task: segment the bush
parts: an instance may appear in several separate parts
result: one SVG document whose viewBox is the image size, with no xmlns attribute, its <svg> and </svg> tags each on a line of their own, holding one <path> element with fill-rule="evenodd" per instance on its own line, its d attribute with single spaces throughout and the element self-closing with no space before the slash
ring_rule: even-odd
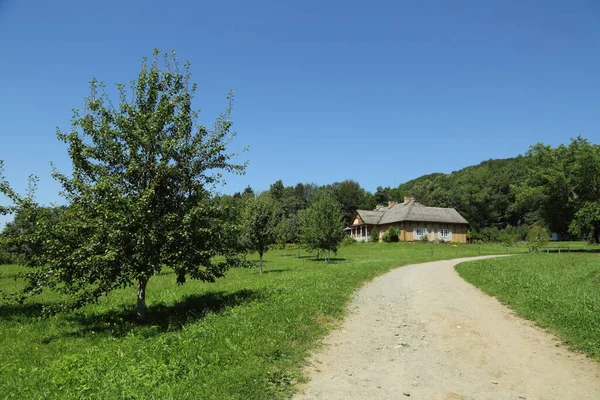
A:
<svg viewBox="0 0 600 400">
<path fill-rule="evenodd" d="M 399 241 L 398 232 L 394 227 L 390 227 L 384 234 L 383 237 L 383 241 L 386 242 L 397 242 Z"/>
<path fill-rule="evenodd" d="M 5 264 L 12 264 L 16 263 L 16 257 L 6 252 L 4 252 L 0 251 L 0 265 Z"/>
<path fill-rule="evenodd" d="M 525 226 L 512 226 L 508 225 L 507 227 L 501 230 L 499 235 L 499 239 L 501 243 L 507 246 L 515 246 L 518 242 L 526 239 L 528 232 L 528 228 Z"/>
<path fill-rule="evenodd" d="M 341 246 L 346 246 L 357 243 L 356 242 L 356 240 L 350 236 L 346 236 L 342 239 L 341 244 Z"/>
<path fill-rule="evenodd" d="M 501 234 L 500 230 L 496 227 L 486 227 L 481 230 L 481 235 L 483 236 L 483 240 L 486 242 L 491 243 L 497 243 L 501 241 L 500 236 L 502 235 Z"/>
<path fill-rule="evenodd" d="M 467 231 L 467 238 L 470 243 L 482 243 L 484 242 L 484 238 L 482 234 L 475 230 L 469 229 Z"/>
<path fill-rule="evenodd" d="M 375 229 L 373 229 L 370 234 L 370 241 L 373 242 L 378 242 L 379 240 L 379 230 Z"/>
<path fill-rule="evenodd" d="M 548 230 L 546 228 L 538 225 L 531 226 L 527 235 L 527 239 L 528 245 L 533 251 L 537 251 L 548 243 L 550 238 Z"/>
<path fill-rule="evenodd" d="M 529 229 L 527 226 L 511 226 L 509 225 L 502 229 L 495 227 L 486 227 L 478 231 L 469 229 L 467 232 L 467 237 L 470 243 L 501 243 L 508 246 L 514 246 L 518 242 L 526 239 Z"/>
</svg>

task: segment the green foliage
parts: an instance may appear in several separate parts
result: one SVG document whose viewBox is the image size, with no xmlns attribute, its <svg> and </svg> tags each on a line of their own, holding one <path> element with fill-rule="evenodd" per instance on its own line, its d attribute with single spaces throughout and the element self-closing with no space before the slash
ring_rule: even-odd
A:
<svg viewBox="0 0 600 400">
<path fill-rule="evenodd" d="M 576 213 L 587 203 L 598 203 L 600 199 L 600 146 L 591 144 L 585 139 L 579 137 L 572 140 L 568 146 L 562 145 L 555 148 L 539 143 L 531 147 L 528 153 L 529 170 L 527 178 L 521 185 L 514 185 L 513 190 L 516 194 L 514 209 L 523 214 L 526 222 L 544 223 L 554 232 L 567 233 Z"/>
<path fill-rule="evenodd" d="M 396 189 L 386 188 L 378 188 L 378 193 L 382 193 L 385 200 L 401 200 L 406 196 L 414 196 L 417 201 L 428 206 L 456 208 L 469 222 L 471 229 L 478 231 L 488 226 L 495 226 L 501 228 L 509 224 L 518 226 L 521 216 L 511 210 L 510 206 L 514 200 L 514 195 L 510 189 L 511 185 L 520 183 L 525 179 L 527 172 L 526 157 L 517 157 L 511 159 L 489 160 L 474 166 L 470 166 L 449 174 L 436 173 L 423 176 L 400 185 Z"/>
<path fill-rule="evenodd" d="M 300 210 L 305 209 L 308 205 L 308 198 L 305 192 L 305 186 L 300 183 L 295 186 L 297 187 L 288 187 L 284 186 L 282 181 L 278 180 L 270 186 L 269 193 L 281 210 L 281 213 L 284 218 L 289 218 L 297 214 Z"/>
<path fill-rule="evenodd" d="M 499 231 L 499 235 L 498 236 L 499 242 L 507 246 L 515 246 L 520 241 L 525 240 L 528 233 L 527 227 L 523 226 L 519 226 L 515 227 L 511 226 L 507 226 L 507 227 Z"/>
<path fill-rule="evenodd" d="M 484 228 L 480 231 L 469 229 L 467 232 L 467 237 L 471 243 L 501 243 L 507 246 L 514 246 L 519 242 L 525 240 L 530 228 L 524 225 L 520 226 L 513 226 L 509 225 L 504 228 L 500 229 L 496 227 L 488 227 Z"/>
<path fill-rule="evenodd" d="M 13 255 L 9 253 L 4 251 L 0 251 L 0 265 L 9 264 L 14 264 L 18 263 L 18 260 Z"/>
<path fill-rule="evenodd" d="M 531 226 L 527 235 L 527 239 L 528 245 L 533 251 L 537 251 L 548 243 L 550 238 L 548 230 L 545 227 L 538 225 Z"/>
<path fill-rule="evenodd" d="M 357 243 L 355 239 L 350 236 L 345 235 L 341 242 L 340 246 L 347 246 L 352 245 Z"/>
<path fill-rule="evenodd" d="M 353 180 L 346 180 L 341 182 L 337 182 L 331 185 L 334 197 L 340 204 L 342 209 L 344 222 L 347 226 L 351 224 L 351 220 L 357 209 L 374 209 L 376 205 L 373 197 L 368 195 L 368 193 L 361 187 L 359 183 Z"/>
<path fill-rule="evenodd" d="M 276 241 L 281 244 L 284 245 L 288 243 L 298 243 L 300 238 L 300 232 L 301 228 L 299 216 L 296 214 L 294 214 L 289 217 L 283 217 L 277 226 L 276 231 Z"/>
<path fill-rule="evenodd" d="M 300 214 L 301 232 L 301 244 L 310 251 L 319 250 L 327 252 L 331 251 L 336 252 L 345 235 L 343 230 L 346 225 L 342 222 L 343 217 L 340 204 L 335 199 L 328 191 L 323 191 L 318 196 L 311 206 Z"/>
<path fill-rule="evenodd" d="M 252 199 L 247 205 L 244 218 L 245 222 L 245 234 L 249 249 L 258 252 L 260 259 L 260 271 L 262 274 L 262 258 L 264 253 L 268 250 L 269 246 L 275 243 L 276 239 L 276 230 L 279 220 L 279 209 L 273 198 L 268 193 Z"/>
<path fill-rule="evenodd" d="M 390 227 L 383 235 L 382 240 L 389 243 L 394 242 L 398 242 L 399 240 L 399 236 L 398 230 L 393 227 Z"/>
<path fill-rule="evenodd" d="M 600 292 L 597 287 L 600 280 L 600 265 L 597 254 L 572 254 L 534 254 L 512 257 L 483 260 L 459 264 L 456 269 L 462 277 L 485 292 L 496 297 L 503 303 L 515 310 L 520 316 L 534 321 L 540 326 L 556 332 L 563 342 L 579 350 L 600 361 Z"/>
<path fill-rule="evenodd" d="M 222 212 L 211 199 L 211 189 L 220 182 L 221 172 L 243 172 L 245 167 L 230 163 L 232 154 L 226 153 L 226 145 L 232 138 L 229 107 L 210 129 L 196 123 L 199 112 L 192 110 L 192 99 L 197 87 L 192 83 L 188 64 L 180 68 L 174 53 L 161 55 L 156 49 L 151 65 L 144 59 L 139 75 L 131 84 L 129 92 L 124 85 L 118 85 L 118 102 L 112 102 L 101 83 L 92 79 L 84 111 L 75 110 L 69 133 L 58 132 L 57 137 L 67 144 L 73 167 L 72 173 L 67 175 L 54 171 L 53 176 L 62 186 L 68 206 L 57 221 L 37 217 L 43 209 L 28 197 L 17 197 L 3 179 L 0 191 L 15 201 L 18 212 L 35 221 L 34 239 L 43 242 L 43 247 L 30 257 L 29 265 L 36 268 L 28 276 L 22 295 L 40 294 L 45 288 L 52 288 L 74 297 L 74 306 L 80 306 L 120 288 L 138 284 L 138 319 L 145 318 L 145 291 L 148 280 L 161 271 L 163 265 L 172 266 L 178 283 L 184 283 L 187 277 L 210 282 L 224 275 L 233 251 L 227 247 L 232 232 L 223 222 Z"/>
<path fill-rule="evenodd" d="M 577 237 L 585 240 L 591 243 L 600 243 L 600 201 L 596 202 L 586 202 L 576 213 L 570 227 L 570 233 Z"/>
<path fill-rule="evenodd" d="M 41 252 L 45 246 L 44 241 L 46 239 L 38 234 L 38 229 L 40 225 L 51 225 L 58 223 L 65 209 L 64 207 L 35 207 L 32 196 L 22 207 L 16 209 L 14 219 L 6 224 L 0 236 L 0 245 L 7 257 L 15 263 L 22 264 L 29 264 L 35 256 Z"/>
<path fill-rule="evenodd" d="M 378 242 L 379 240 L 379 230 L 375 228 L 373 228 L 370 233 L 370 242 Z"/>
</svg>

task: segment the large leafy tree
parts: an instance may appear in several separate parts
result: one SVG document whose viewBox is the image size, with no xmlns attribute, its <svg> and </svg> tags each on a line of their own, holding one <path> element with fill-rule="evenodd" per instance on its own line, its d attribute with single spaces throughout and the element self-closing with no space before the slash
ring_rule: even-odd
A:
<svg viewBox="0 0 600 400">
<path fill-rule="evenodd" d="M 341 204 L 345 224 L 349 225 L 357 209 L 374 209 L 376 206 L 375 198 L 373 196 L 369 196 L 365 190 L 361 187 L 359 183 L 353 180 L 345 180 L 343 181 L 332 184 L 332 189 L 334 197 Z"/>
<path fill-rule="evenodd" d="M 331 251 L 336 252 L 344 236 L 343 230 L 345 226 L 343 220 L 343 215 L 341 207 L 339 203 L 329 191 L 322 190 L 309 208 L 300 213 L 301 233 L 300 239 L 302 244 L 310 251 L 317 250 L 327 252 L 327 261 L 329 261 Z"/>
<path fill-rule="evenodd" d="M 210 198 L 222 172 L 242 173 L 246 165 L 235 165 L 225 147 L 232 137 L 229 107 L 210 128 L 197 124 L 198 112 L 191 107 L 196 85 L 191 82 L 189 63 L 180 66 L 174 53 L 162 54 L 156 49 L 150 64 L 145 58 L 138 76 L 131 84 L 129 91 L 125 85 L 118 84 L 118 102 L 113 103 L 105 91 L 102 83 L 92 79 L 84 111 L 74 111 L 70 132 L 58 132 L 58 138 L 67 144 L 73 167 L 72 173 L 68 175 L 54 171 L 53 175 L 61 184 L 68 205 L 59 221 L 50 223 L 40 222 L 35 234 L 43 240 L 43 246 L 28 262 L 35 270 L 29 274 L 23 295 L 36 294 L 49 287 L 75 296 L 74 306 L 78 306 L 94 300 L 116 288 L 137 285 L 137 318 L 142 322 L 146 317 L 146 288 L 149 279 L 166 265 L 175 269 L 178 284 L 185 282 L 186 276 L 205 281 L 213 281 L 227 270 L 230 253 L 226 238 L 229 233 L 219 209 Z M 28 198 L 20 198 L 4 181 L 0 188 L 14 200 L 18 209 L 32 214 L 40 208 Z"/>
<path fill-rule="evenodd" d="M 246 208 L 245 221 L 245 240 L 251 250 L 257 251 L 259 255 L 259 269 L 262 274 L 263 256 L 270 246 L 276 242 L 277 224 L 278 226 L 280 210 L 274 199 L 267 193 L 266 193 L 249 201 Z"/>
</svg>

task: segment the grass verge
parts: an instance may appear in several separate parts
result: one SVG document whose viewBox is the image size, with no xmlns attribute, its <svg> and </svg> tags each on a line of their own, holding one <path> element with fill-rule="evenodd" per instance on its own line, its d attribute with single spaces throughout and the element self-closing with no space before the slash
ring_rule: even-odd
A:
<svg viewBox="0 0 600 400">
<path fill-rule="evenodd" d="M 328 264 L 304 253 L 297 259 L 295 251 L 273 250 L 266 255 L 263 275 L 252 269 L 232 269 L 225 277 L 212 284 L 193 281 L 177 287 L 174 272 L 167 270 L 150 280 L 148 290 L 150 324 L 142 326 L 134 324 L 134 306 L 135 290 L 131 288 L 116 291 L 96 304 L 88 306 L 76 312 L 44 318 L 41 311 L 44 306 L 60 300 L 55 293 L 47 293 L 22 305 L 0 304 L 0 399 L 108 399 L 260 399 L 289 398 L 294 391 L 296 383 L 303 380 L 302 371 L 306 358 L 336 321 L 342 317 L 352 293 L 364 283 L 396 266 L 442 259 L 523 251 L 527 249 L 487 245 L 442 245 L 395 243 L 355 244 L 341 249 L 332 263 Z M 13 276 L 24 268 L 17 266 L 0 266 L 0 290 L 11 291 L 23 284 Z"/>
<path fill-rule="evenodd" d="M 514 257 L 476 261 L 458 264 L 455 269 L 463 278 L 488 294 L 496 297 L 522 317 L 534 321 L 540 326 L 554 331 L 562 341 L 573 349 L 585 352 L 589 356 L 600 361 L 600 268 L 600 254 L 566 254 L 531 254 Z"/>
</svg>

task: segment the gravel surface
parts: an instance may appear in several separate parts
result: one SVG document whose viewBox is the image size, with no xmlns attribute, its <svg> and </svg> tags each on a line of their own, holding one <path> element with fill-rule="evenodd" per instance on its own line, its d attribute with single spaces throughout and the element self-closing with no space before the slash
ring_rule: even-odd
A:
<svg viewBox="0 0 600 400">
<path fill-rule="evenodd" d="M 518 317 L 495 299 L 486 295 L 461 279 L 452 267 L 461 262 L 489 257 L 478 257 L 405 266 L 378 277 L 358 291 L 351 304 L 350 313 L 339 329 L 334 331 L 325 339 L 323 348 L 313 356 L 307 371 L 310 381 L 294 399 L 550 399 L 600 399 L 600 365 L 582 355 L 568 351 L 555 336 Z"/>
</svg>

